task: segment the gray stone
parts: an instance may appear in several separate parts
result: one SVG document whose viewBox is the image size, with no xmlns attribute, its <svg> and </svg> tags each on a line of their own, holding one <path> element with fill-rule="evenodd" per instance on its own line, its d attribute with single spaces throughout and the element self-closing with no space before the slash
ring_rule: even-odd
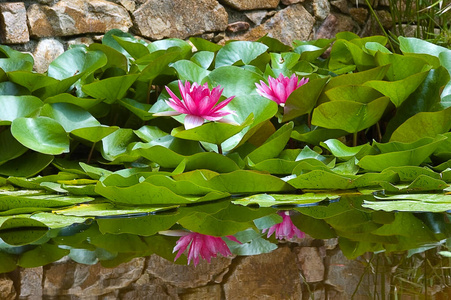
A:
<svg viewBox="0 0 451 300">
<path fill-rule="evenodd" d="M 366 23 L 367 22 L 368 14 L 368 10 L 364 8 L 360 7 L 358 8 L 351 8 L 349 11 L 349 12 L 352 17 L 358 24 L 362 25 Z"/>
<path fill-rule="evenodd" d="M 141 277 L 129 286 L 126 291 L 119 294 L 119 299 L 125 300 L 148 299 L 179 299 L 177 293 L 177 289 L 173 286 L 164 282 L 161 279 L 152 277 L 147 273 L 143 273 Z"/>
<path fill-rule="evenodd" d="M 149 0 L 133 13 L 134 21 L 134 29 L 137 34 L 151 39 L 174 38 L 185 38 L 207 32 L 218 31 L 224 31 L 228 23 L 228 18 L 225 9 L 216 0 L 175 0 L 171 1 Z"/>
<path fill-rule="evenodd" d="M 249 23 L 242 21 L 237 21 L 239 22 L 235 22 L 230 24 L 229 23 L 226 29 L 227 31 L 232 32 L 237 32 L 246 31 L 249 29 L 250 25 Z"/>
<path fill-rule="evenodd" d="M 34 66 L 34 70 L 39 73 L 43 73 L 47 71 L 49 64 L 64 52 L 64 47 L 62 43 L 55 39 L 43 39 L 39 41 L 39 42 L 33 54 L 34 62 L 35 62 Z"/>
<path fill-rule="evenodd" d="M 302 299 L 301 282 L 298 269 L 295 263 L 296 255 L 291 251 L 289 247 L 281 247 L 270 253 L 251 256 L 241 258 L 239 263 L 235 267 L 232 274 L 230 274 L 224 285 L 224 293 L 226 299 Z"/>
<path fill-rule="evenodd" d="M 257 11 L 253 11 L 247 12 L 246 11 L 245 16 L 256 25 L 260 25 L 264 19 L 268 16 L 268 11 L 264 10 L 255 10 Z"/>
<path fill-rule="evenodd" d="M 331 1 L 330 4 L 335 7 L 339 9 L 342 13 L 348 14 L 349 12 L 348 4 L 347 0 L 334 0 L 336 1 Z"/>
<path fill-rule="evenodd" d="M 356 27 L 355 23 L 351 17 L 339 14 L 335 14 L 331 13 L 325 20 L 315 33 L 315 39 L 325 38 L 328 39 L 335 37 L 338 32 L 347 31 L 353 31 Z"/>
<path fill-rule="evenodd" d="M 57 296 L 68 295 L 78 297 L 82 297 L 86 299 L 102 296 L 106 296 L 113 299 L 118 296 L 119 290 L 127 287 L 141 276 L 144 266 L 145 258 L 135 258 L 129 262 L 121 264 L 113 269 L 103 267 L 98 263 L 94 265 L 85 265 L 73 263 L 53 264 L 45 271 L 44 290 L 44 295 L 49 296 Z"/>
<path fill-rule="evenodd" d="M 278 5 L 280 1 L 281 0 L 220 0 L 220 2 L 233 8 L 240 10 L 247 10 L 268 9 L 275 9 Z"/>
<path fill-rule="evenodd" d="M 297 3 L 301 3 L 305 1 L 303 0 L 281 0 L 281 3 L 288 6 L 289 5 L 295 4 Z"/>
<path fill-rule="evenodd" d="M 31 300 L 38 299 L 42 299 L 43 293 L 43 288 L 42 284 L 43 278 L 43 267 L 38 267 L 34 268 L 28 268 L 20 270 L 20 291 L 19 298 L 25 298 Z"/>
<path fill-rule="evenodd" d="M 315 18 L 319 20 L 324 20 L 329 15 L 330 11 L 330 5 L 328 0 L 314 0 L 313 3 L 313 10 Z"/>
<path fill-rule="evenodd" d="M 388 11 L 384 10 L 377 10 L 376 13 L 384 29 L 390 29 L 393 25 L 392 21 L 393 22 L 391 14 Z"/>
<path fill-rule="evenodd" d="M 2 300 L 12 300 L 16 299 L 16 291 L 14 286 L 14 282 L 8 277 L 4 274 L 0 274 L 0 295 Z"/>
<path fill-rule="evenodd" d="M 37 37 L 47 37 L 76 35 L 90 33 L 104 33 L 114 28 L 126 31 L 132 26 L 132 22 L 128 13 L 123 6 L 104 0 L 63 0 L 52 6 L 45 6 L 33 4 L 28 8 L 27 13 L 31 35 Z"/>
<path fill-rule="evenodd" d="M 291 45 L 294 40 L 307 40 L 311 38 L 312 31 L 315 20 L 313 16 L 300 4 L 294 4 L 278 12 L 266 22 L 252 29 L 247 33 L 241 36 L 233 38 L 244 40 L 255 40 L 267 34 L 269 36 L 275 38 L 288 45 Z"/>
<path fill-rule="evenodd" d="M 159 278 L 165 282 L 180 288 L 193 288 L 206 285 L 210 282 L 215 282 L 216 277 L 223 276 L 223 272 L 227 271 L 232 261 L 229 257 L 225 258 L 220 256 L 213 258 L 210 263 L 202 259 L 197 266 L 191 265 L 178 265 L 156 255 L 152 255 L 149 259 L 146 271 L 145 272 L 155 277 Z"/>
<path fill-rule="evenodd" d="M 68 48 L 69 47 L 77 45 L 84 45 L 88 46 L 93 43 L 94 43 L 94 40 L 92 38 L 88 37 L 80 37 L 67 41 Z"/>
<path fill-rule="evenodd" d="M 324 279 L 325 265 L 324 267 L 323 259 L 318 248 L 314 247 L 302 247 L 298 248 L 297 255 L 298 259 L 305 281 L 309 283 L 323 281 Z"/>
<path fill-rule="evenodd" d="M 0 3 L 0 42 L 7 44 L 24 43 L 29 42 L 29 33 L 27 23 L 27 19 L 25 6 L 23 2 L 15 2 L 13 3 Z"/>
</svg>

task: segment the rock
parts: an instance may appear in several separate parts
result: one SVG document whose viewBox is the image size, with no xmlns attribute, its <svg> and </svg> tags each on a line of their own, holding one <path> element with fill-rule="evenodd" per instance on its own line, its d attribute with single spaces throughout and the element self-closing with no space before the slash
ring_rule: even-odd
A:
<svg viewBox="0 0 451 300">
<path fill-rule="evenodd" d="M 135 258 L 129 262 L 121 264 L 113 269 L 103 267 L 98 263 L 94 265 L 87 265 L 77 264 L 73 262 L 69 262 L 62 264 L 53 264 L 45 271 L 44 290 L 44 295 L 49 296 L 58 296 L 69 295 L 72 297 L 81 297 L 87 299 L 106 295 L 112 299 L 118 299 L 118 294 L 120 289 L 128 287 L 141 276 L 144 266 L 145 258 Z"/>
<path fill-rule="evenodd" d="M 246 31 L 249 29 L 250 25 L 249 23 L 242 21 L 237 21 L 239 22 L 235 22 L 230 24 L 229 23 L 226 29 L 227 31 L 232 32 L 237 32 Z"/>
<path fill-rule="evenodd" d="M 271 253 L 242 257 L 228 278 L 224 285 L 224 291 L 225 299 L 302 299 L 301 282 L 298 269 L 295 263 L 296 255 L 287 247 L 280 247 Z"/>
<path fill-rule="evenodd" d="M 177 291 L 175 287 L 168 284 L 158 278 L 155 278 L 146 273 L 144 273 L 138 280 L 128 287 L 126 291 L 119 294 L 119 299 L 125 300 L 148 299 L 178 299 Z"/>
<path fill-rule="evenodd" d="M 135 11 L 136 7 L 136 3 L 132 0 L 112 0 L 112 2 L 122 5 L 125 8 L 130 12 L 131 12 Z"/>
<path fill-rule="evenodd" d="M 320 20 L 324 20 L 329 15 L 330 11 L 330 5 L 328 0 L 314 0 L 313 3 L 313 10 L 315 18 Z"/>
<path fill-rule="evenodd" d="M 319 249 L 315 247 L 302 247 L 298 249 L 297 257 L 305 280 L 307 283 L 323 281 L 324 279 L 325 265 L 324 267 L 323 259 L 320 254 Z"/>
<path fill-rule="evenodd" d="M 34 70 L 39 73 L 43 73 L 47 71 L 49 64 L 64 52 L 64 47 L 62 43 L 55 39 L 41 39 L 37 45 L 33 53 L 34 62 Z"/>
<path fill-rule="evenodd" d="M 380 296 L 382 297 L 389 298 L 388 294 L 390 290 L 390 276 L 386 276 L 390 271 L 384 271 L 383 263 L 379 263 L 379 271 L 376 275 L 372 272 L 365 271 L 365 265 L 368 263 L 361 260 L 364 258 L 359 258 L 352 260 L 347 259 L 342 252 L 337 249 L 326 258 L 326 263 L 328 267 L 326 278 L 327 278 L 326 283 L 333 288 L 327 290 L 327 299 L 362 299 L 368 299 L 372 293 L 371 291 L 380 291 L 385 290 L 386 294 Z M 380 285 L 382 281 L 382 278 L 385 278 L 385 286 L 383 290 Z M 377 264 L 376 259 L 372 263 Z M 383 273 L 385 276 L 381 276 Z"/>
<path fill-rule="evenodd" d="M 393 25 L 392 21 L 393 22 L 391 14 L 388 11 L 384 10 L 378 10 L 377 9 L 376 14 L 381 22 L 382 26 L 385 28 L 383 29 L 390 29 Z"/>
<path fill-rule="evenodd" d="M 264 19 L 268 16 L 268 11 L 264 10 L 255 10 L 257 11 L 253 11 L 247 12 L 246 11 L 245 16 L 256 25 L 260 25 Z"/>
<path fill-rule="evenodd" d="M 190 290 L 186 290 L 183 294 L 182 299 L 185 300 L 219 300 L 223 299 L 222 296 L 222 290 L 221 285 L 217 284 L 213 285 L 209 285 Z"/>
<path fill-rule="evenodd" d="M 294 4 L 278 12 L 270 19 L 266 22 L 252 29 L 247 33 L 241 36 L 233 38 L 243 40 L 255 40 L 267 34 L 269 36 L 275 38 L 290 46 L 293 40 L 306 40 L 310 39 L 315 19 L 301 4 Z"/>
<path fill-rule="evenodd" d="M 342 13 L 347 14 L 349 13 L 348 3 L 347 0 L 336 0 L 334 1 L 330 1 L 331 5 L 339 9 Z"/>
<path fill-rule="evenodd" d="M 290 5 L 298 3 L 301 3 L 305 1 L 303 0 L 281 0 L 282 4 L 287 5 L 287 6 Z"/>
<path fill-rule="evenodd" d="M 233 259 L 221 257 L 212 258 L 211 263 L 209 263 L 203 259 L 196 267 L 193 265 L 178 265 L 156 255 L 152 255 L 149 259 L 146 271 L 145 272 L 155 277 L 159 278 L 165 282 L 180 288 L 193 288 L 206 285 L 210 282 L 214 282 L 217 276 L 222 276 L 223 272 L 228 269 Z"/>
<path fill-rule="evenodd" d="M 247 10 L 268 9 L 273 9 L 277 8 L 278 4 L 279 4 L 280 0 L 219 0 L 225 5 L 226 5 L 230 6 L 235 9 L 242 10 Z"/>
<path fill-rule="evenodd" d="M 347 31 L 351 31 L 355 28 L 355 24 L 351 17 L 339 14 L 335 14 L 331 13 L 326 19 L 318 29 L 315 35 L 315 39 L 325 38 L 328 39 L 335 37 L 338 32 Z"/>
<path fill-rule="evenodd" d="M 77 38 L 67 41 L 67 45 L 70 47 L 76 45 L 84 45 L 88 46 L 93 43 L 94 43 L 94 40 L 92 38 L 88 37 L 80 37 L 78 38 Z"/>
<path fill-rule="evenodd" d="M 14 282 L 8 277 L 4 274 L 0 274 L 0 291 L 1 299 L 4 300 L 12 300 L 16 299 L 16 291 L 14 287 Z"/>
<path fill-rule="evenodd" d="M 35 299 L 42 299 L 43 293 L 42 280 L 43 282 L 43 267 L 38 267 L 34 268 L 26 268 L 20 270 L 20 293 L 19 298 Z"/>
<path fill-rule="evenodd" d="M 187 38 L 187 37 L 201 34 L 205 32 L 222 31 L 226 29 L 228 22 L 227 14 L 224 8 L 215 0 L 175 0 L 171 1 L 149 0 L 133 13 L 134 21 L 134 30 L 137 34 L 151 39 L 176 38 Z"/>
<path fill-rule="evenodd" d="M 359 8 L 351 8 L 349 11 L 349 12 L 352 17 L 358 24 L 362 25 L 366 23 L 367 21 L 368 16 L 368 12 L 367 9 L 361 7 Z"/>
<path fill-rule="evenodd" d="M 26 43 L 29 41 L 29 33 L 27 23 L 27 19 L 25 6 L 23 2 L 14 2 L 12 3 L 0 3 L 0 41 L 5 44 Z"/>
<path fill-rule="evenodd" d="M 76 35 L 90 33 L 104 33 L 114 28 L 126 31 L 132 26 L 132 22 L 128 13 L 125 8 L 120 5 L 104 0 L 62 0 L 52 6 L 45 6 L 33 4 L 28 8 L 27 13 L 31 35 L 35 37 L 48 37 Z"/>
</svg>

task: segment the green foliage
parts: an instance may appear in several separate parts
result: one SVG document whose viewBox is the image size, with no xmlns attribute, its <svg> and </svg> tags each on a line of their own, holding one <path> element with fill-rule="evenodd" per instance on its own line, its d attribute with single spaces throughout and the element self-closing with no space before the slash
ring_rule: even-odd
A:
<svg viewBox="0 0 451 300">
<path fill-rule="evenodd" d="M 418 229 L 422 221 L 413 221 L 413 216 L 381 220 L 381 211 L 449 211 L 448 187 L 451 182 L 450 122 L 451 118 L 450 50 L 416 39 L 400 38 L 402 54 L 394 54 L 385 47 L 386 37 L 376 36 L 362 39 L 350 33 L 340 33 L 334 40 L 295 41 L 291 47 L 266 36 L 257 42 L 231 41 L 222 47 L 198 38 L 189 39 L 193 45 L 178 39 L 168 39 L 148 44 L 118 30 L 113 30 L 106 34 L 101 44 L 71 48 L 51 63 L 47 74 L 32 73 L 32 58 L 2 45 L 0 69 L 0 237 L 18 253 L 0 252 L 2 271 L 10 271 L 16 264 L 27 267 L 45 264 L 69 253 L 75 260 L 91 264 L 99 261 L 110 267 L 137 256 L 155 253 L 172 260 L 175 255 L 153 244 L 156 239 L 163 245 L 174 243 L 174 238 L 154 234 L 177 227 L 215 236 L 236 235 L 244 244 L 229 243 L 234 253 L 246 255 L 272 251 L 276 246 L 254 231 L 281 221 L 276 212 L 279 207 L 296 208 L 302 215 L 296 222 L 310 234 L 319 238 L 340 236 L 340 245 L 347 256 L 354 257 L 366 251 L 385 250 L 389 251 L 404 250 L 419 243 L 408 240 L 415 232 L 397 232 L 393 224 L 411 223 Z M 226 108 L 235 112 L 228 116 L 230 123 L 210 122 L 185 131 L 183 116 L 163 117 L 154 114 L 172 110 L 165 102 L 169 97 L 165 85 L 179 96 L 177 79 L 223 88 L 222 97 L 235 97 Z M 283 107 L 257 93 L 255 84 L 280 75 L 305 77 L 310 80 L 291 94 Z M 73 238 L 67 248 L 58 247 L 62 242 L 58 235 L 72 226 L 88 226 L 93 217 L 98 219 L 88 243 Z M 363 203 L 341 195 L 358 192 L 373 192 L 358 211 L 350 209 Z M 424 228 L 420 241 L 435 240 L 435 236 Z M 17 236 L 7 232 L 18 227 L 27 229 Z M 29 244 L 39 245 L 22 251 L 14 248 Z M 329 58 L 321 57 L 330 46 Z M 42 256 L 40 261 L 31 260 L 36 254 Z M 48 227 L 58 232 L 44 232 Z"/>
</svg>

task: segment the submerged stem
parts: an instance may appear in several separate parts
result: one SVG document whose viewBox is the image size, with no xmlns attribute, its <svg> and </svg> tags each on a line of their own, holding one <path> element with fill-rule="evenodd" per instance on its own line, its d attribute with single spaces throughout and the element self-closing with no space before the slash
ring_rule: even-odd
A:
<svg viewBox="0 0 451 300">
<path fill-rule="evenodd" d="M 87 164 L 89 164 L 92 157 L 93 152 L 96 144 L 96 142 L 94 142 L 90 150 L 87 160 Z"/>
<path fill-rule="evenodd" d="M 222 155 L 223 153 L 222 147 L 221 144 L 217 144 L 218 149 L 218 153 Z"/>
</svg>

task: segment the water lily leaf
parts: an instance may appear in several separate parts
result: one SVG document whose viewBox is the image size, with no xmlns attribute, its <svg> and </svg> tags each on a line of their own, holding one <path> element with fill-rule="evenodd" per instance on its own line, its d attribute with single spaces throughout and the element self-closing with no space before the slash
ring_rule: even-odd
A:
<svg viewBox="0 0 451 300">
<path fill-rule="evenodd" d="M 284 148 L 290 138 L 292 130 L 294 125 L 293 122 L 291 122 L 284 125 L 280 128 L 265 141 L 265 143 L 246 156 L 254 163 L 258 163 L 264 160 L 272 158 L 277 157 Z"/>
<path fill-rule="evenodd" d="M 7 273 L 15 270 L 17 266 L 16 257 L 10 254 L 2 252 L 0 252 L 0 259 L 2 262 L 2 264 L 0 266 L 0 273 Z"/>
<path fill-rule="evenodd" d="M 440 66 L 439 68 L 430 70 L 429 74 L 423 82 L 418 88 L 416 92 L 412 93 L 397 110 L 395 116 L 391 118 L 387 126 L 386 131 L 383 137 L 383 141 L 388 141 L 392 133 L 403 123 L 408 119 L 418 113 L 436 111 L 442 110 L 447 107 L 441 107 L 440 100 L 440 89 L 450 81 L 450 75 L 447 70 Z"/>
<path fill-rule="evenodd" d="M 62 80 L 58 80 L 58 81 L 52 84 L 47 85 L 33 92 L 33 94 L 43 100 L 47 99 L 49 97 L 55 96 L 65 92 L 69 93 L 74 87 L 74 83 L 76 83 L 83 75 L 83 73 L 73 76 L 69 77 Z"/>
<path fill-rule="evenodd" d="M 24 195 L 12 196 L 4 196 L 0 197 L 3 201 L 0 205 L 0 210 L 7 210 L 29 206 L 30 207 L 41 207 L 48 208 L 69 206 L 74 204 L 88 202 L 95 199 L 90 197 L 68 196 L 63 196 L 47 194 L 48 195 L 36 195 L 28 196 Z"/>
<path fill-rule="evenodd" d="M 214 52 L 206 51 L 198 51 L 200 52 L 196 52 L 190 59 L 190 61 L 194 62 L 196 64 L 206 70 L 208 70 L 214 60 L 214 56 L 215 56 Z"/>
<path fill-rule="evenodd" d="M 238 170 L 224 174 L 220 174 L 211 178 L 210 180 L 206 181 L 205 185 L 215 190 L 227 192 L 231 194 L 268 192 L 286 192 L 295 190 L 292 186 L 286 183 L 281 179 L 272 175 L 246 170 Z M 195 184 L 204 185 L 200 181 Z"/>
<path fill-rule="evenodd" d="M 445 48 L 423 40 L 417 38 L 409 37 L 410 38 L 403 37 L 399 37 L 400 46 L 400 50 L 404 53 L 422 53 L 427 54 L 438 57 L 441 52 L 446 52 L 450 49 Z"/>
<path fill-rule="evenodd" d="M 197 37 L 190 37 L 189 40 L 196 48 L 199 51 L 206 51 L 215 52 L 222 48 L 222 46 L 211 42 L 207 40 Z"/>
<path fill-rule="evenodd" d="M 108 175 L 112 174 L 112 172 L 108 170 L 101 168 L 96 167 L 80 162 L 79 164 L 81 168 L 85 171 L 87 175 L 93 179 L 97 180 L 104 176 L 108 176 Z"/>
<path fill-rule="evenodd" d="M 42 102 L 39 98 L 32 96 L 0 96 L 0 125 L 8 125 L 17 118 L 30 116 L 32 113 L 42 106 Z"/>
<path fill-rule="evenodd" d="M 329 78 L 325 77 L 326 78 L 321 78 L 310 80 L 307 84 L 303 85 L 291 93 L 286 102 L 284 107 L 283 122 L 290 120 L 307 113 L 311 112 L 315 106 L 318 98 L 327 82 Z"/>
<path fill-rule="evenodd" d="M 150 120 L 154 118 L 153 113 L 150 113 L 149 111 L 152 105 L 139 102 L 133 99 L 128 98 L 124 98 L 119 100 L 120 104 L 125 107 L 142 120 L 146 121 Z"/>
<path fill-rule="evenodd" d="M 171 48 L 176 47 L 180 48 L 182 51 L 182 57 L 184 58 L 192 53 L 192 46 L 186 41 L 176 38 L 169 38 L 167 39 L 160 40 L 152 42 L 148 46 L 148 48 L 151 53 L 155 51 L 162 50 L 167 50 Z"/>
<path fill-rule="evenodd" d="M 399 175 L 400 179 L 400 181 L 405 182 L 411 182 L 415 180 L 419 175 L 427 176 L 434 179 L 440 179 L 441 175 L 440 174 L 435 172 L 430 169 L 425 167 L 411 166 L 404 166 L 400 167 L 390 167 L 384 170 L 390 170 L 395 172 Z"/>
<path fill-rule="evenodd" d="M 296 195 L 288 194 L 283 195 L 277 194 L 258 194 L 240 198 L 232 201 L 232 203 L 247 206 L 256 204 L 260 207 L 275 207 L 287 205 L 305 206 L 314 205 L 325 200 L 338 198 L 336 194 L 328 193 L 306 193 L 304 194 L 294 194 Z"/>
<path fill-rule="evenodd" d="M 414 200 L 425 203 L 450 203 L 451 199 L 451 195 L 444 194 L 422 193 L 414 193 L 410 194 L 396 194 L 388 196 L 381 196 L 375 195 L 374 197 L 378 200 L 390 201 L 394 200 L 398 201 L 399 200 Z"/>
<path fill-rule="evenodd" d="M 379 43 L 375 42 L 367 42 L 365 45 L 365 47 L 372 56 L 376 55 L 376 53 L 381 53 L 392 54 L 392 52 L 386 48 L 386 47 Z"/>
<path fill-rule="evenodd" d="M 365 82 L 365 85 L 343 85 L 327 90 L 326 94 L 330 101 L 352 101 L 364 103 L 368 103 L 384 95 L 371 87 L 367 86 Z"/>
<path fill-rule="evenodd" d="M 385 76 L 389 69 L 389 65 L 385 65 L 387 66 L 382 66 L 370 69 L 370 70 L 359 72 L 333 77 L 329 80 L 328 84 L 325 86 L 324 91 L 326 91 L 335 87 L 343 85 L 361 85 L 366 82 L 370 80 L 382 80 Z M 318 99 L 318 103 L 320 104 L 328 101 L 327 97 L 324 92 Z"/>
<path fill-rule="evenodd" d="M 20 143 L 12 136 L 11 132 L 8 128 L 0 132 L 0 165 L 8 161 L 16 158 L 20 156 L 25 153 L 28 149 Z"/>
<path fill-rule="evenodd" d="M 421 112 L 413 116 L 406 121 L 394 131 L 389 141 L 409 142 L 414 141 L 426 137 L 434 137 L 438 134 L 444 133 L 448 132 L 451 128 L 451 107 L 444 110 L 435 112 Z"/>
<path fill-rule="evenodd" d="M 48 117 L 58 122 L 64 128 L 66 132 L 70 132 L 76 129 L 87 127 L 91 127 L 101 125 L 90 113 L 79 107 L 72 104 L 66 103 L 55 103 L 53 104 L 46 104 L 42 107 L 40 115 L 44 117 Z"/>
<path fill-rule="evenodd" d="M 139 156 L 132 154 L 128 155 L 127 150 L 128 145 L 134 142 L 138 142 L 139 140 L 134 134 L 132 129 L 124 128 L 119 128 L 113 132 L 102 139 L 102 144 L 101 153 L 104 158 L 111 161 L 114 161 L 122 156 L 123 160 L 135 161 Z M 102 133 L 101 129 L 98 133 Z"/>
<path fill-rule="evenodd" d="M 40 172 L 48 166 L 53 160 L 53 155 L 48 155 L 33 151 L 29 151 L 24 154 L 16 158 L 5 163 L 0 166 L 0 174 L 7 176 L 30 177 L 35 175 Z"/>
<path fill-rule="evenodd" d="M 66 79 L 74 76 L 82 72 L 84 77 L 107 64 L 107 56 L 103 52 L 99 51 L 89 51 L 84 47 L 76 47 L 66 51 L 50 63 L 47 74 L 50 77 L 60 80 Z"/>
<path fill-rule="evenodd" d="M 433 178 L 426 175 L 419 175 L 412 183 L 407 186 L 396 186 L 391 184 L 387 182 L 383 182 L 379 183 L 386 192 L 397 193 L 423 192 L 428 191 L 439 191 L 444 189 L 449 186 L 445 181 Z"/>
<path fill-rule="evenodd" d="M 84 109 L 84 110 L 88 110 L 98 104 L 103 100 L 101 99 L 83 98 L 77 97 L 67 93 L 62 93 L 57 95 L 49 97 L 45 99 L 44 103 L 52 104 L 53 103 L 66 103 L 75 105 Z"/>
<path fill-rule="evenodd" d="M 82 86 L 83 92 L 93 97 L 93 98 L 104 99 L 106 103 L 110 104 L 120 99 L 124 98 L 128 90 L 138 77 L 138 74 L 131 74 L 129 75 L 119 76 L 107 78 L 105 79 L 88 84 Z"/>
<path fill-rule="evenodd" d="M 406 166 L 418 166 L 433 153 L 438 146 L 446 137 L 442 136 L 438 136 L 434 139 L 430 138 L 425 138 L 413 143 L 407 144 L 398 143 L 392 146 L 404 147 L 398 151 L 385 153 L 374 155 L 367 155 L 360 160 L 358 164 L 361 168 L 372 171 L 381 171 L 389 167 Z"/>
<path fill-rule="evenodd" d="M 225 220 L 221 219 L 209 214 L 201 212 L 196 212 L 180 219 L 178 222 L 181 225 L 186 229 L 203 234 L 215 236 L 223 236 L 232 235 L 238 232 L 252 227 L 252 221 L 244 222 L 239 222 L 232 220 Z"/>
<path fill-rule="evenodd" d="M 37 176 L 29 179 L 22 177 L 16 177 L 10 176 L 7 181 L 16 186 L 21 187 L 27 189 L 41 189 L 43 188 L 39 185 L 44 182 L 56 182 L 62 180 L 71 180 L 81 177 L 77 174 L 65 172 L 59 172 L 58 174 L 43 176 Z"/>
<path fill-rule="evenodd" d="M 13 121 L 11 125 L 11 133 L 19 142 L 28 148 L 44 154 L 51 154 L 56 155 L 69 152 L 69 139 L 67 134 L 63 127 L 55 120 L 45 117 L 39 117 L 35 118 L 18 118 Z"/>
<path fill-rule="evenodd" d="M 395 54 L 390 54 L 378 53 L 375 57 L 378 64 L 381 65 L 391 65 L 386 75 L 387 79 L 390 81 L 397 81 L 402 80 L 412 75 L 423 72 L 427 70 L 432 66 L 427 66 L 427 61 L 419 58 L 410 56 Z"/>
<path fill-rule="evenodd" d="M 7 72 L 18 70 L 29 71 L 31 72 L 34 64 L 34 60 L 32 55 L 28 53 L 23 53 L 19 51 L 15 50 L 8 46 L 4 45 L 0 45 L 0 51 L 4 54 L 0 56 L 10 59 L 0 59 L 0 68 Z"/>
<path fill-rule="evenodd" d="M 320 105 L 313 110 L 312 124 L 326 128 L 344 130 L 350 133 L 354 133 L 367 128 L 375 124 L 382 116 L 389 102 L 389 97 L 381 97 L 367 104 L 349 101 L 337 101 L 327 102 Z"/>
<path fill-rule="evenodd" d="M 418 201 L 410 200 L 398 200 L 394 201 L 364 201 L 363 207 L 375 210 L 390 211 L 395 211 L 418 212 L 444 212 L 449 211 L 450 207 L 450 203 L 435 203 Z"/>
<path fill-rule="evenodd" d="M 209 201 L 226 197 L 229 195 L 226 193 L 211 192 L 201 197 L 185 197 L 178 195 L 167 188 L 163 186 L 157 186 L 147 182 L 142 182 L 129 187 L 106 186 L 101 182 L 99 182 L 96 187 L 95 191 L 106 198 L 117 203 L 139 205 L 165 205 L 184 204 L 205 201 Z"/>
<path fill-rule="evenodd" d="M 16 71 L 8 73 L 8 77 L 10 81 L 18 84 L 26 88 L 31 92 L 41 88 L 49 85 L 58 83 L 58 80 L 47 76 L 43 74 L 27 72 L 25 71 Z"/>
<path fill-rule="evenodd" d="M 265 53 L 269 46 L 257 42 L 243 41 L 234 41 L 227 44 L 221 48 L 218 52 L 216 56 L 215 63 L 215 68 L 218 68 L 222 66 L 230 66 L 240 61 L 247 66 L 252 61 L 262 54 Z"/>
<path fill-rule="evenodd" d="M 86 203 L 88 204 L 83 204 L 64 209 L 58 209 L 53 212 L 59 215 L 71 216 L 84 217 L 100 217 L 127 216 L 131 218 L 125 218 L 124 217 L 125 221 L 129 220 L 133 217 L 137 217 L 149 215 L 159 211 L 162 211 L 170 209 L 177 208 L 177 206 L 157 207 L 151 206 L 130 207 L 120 206 L 110 203 Z M 97 220 L 101 220 L 100 218 Z"/>
<path fill-rule="evenodd" d="M 146 43 L 142 40 L 137 39 L 133 37 L 123 36 L 117 36 L 113 34 L 112 37 L 117 43 L 131 55 L 134 59 L 138 59 L 150 53 L 147 47 L 147 43 Z"/>
<path fill-rule="evenodd" d="M 200 84 L 205 77 L 209 75 L 210 71 L 207 70 L 199 66 L 193 62 L 188 60 L 179 60 L 179 61 L 172 63 L 170 66 L 174 68 L 177 72 L 179 76 L 178 77 L 179 79 L 184 81 L 187 80 L 192 82 L 196 82 Z"/>
<path fill-rule="evenodd" d="M 347 160 L 353 157 L 360 159 L 366 155 L 375 153 L 377 151 L 367 143 L 362 145 L 353 147 L 349 147 L 344 144 L 340 141 L 336 139 L 329 139 L 324 142 L 322 142 L 319 144 L 331 152 L 333 156 Z"/>
<path fill-rule="evenodd" d="M 236 255 L 256 255 L 264 253 L 268 253 L 276 249 L 277 249 L 277 245 L 261 237 L 261 235 L 252 229 L 247 229 L 246 231 L 237 232 L 234 236 L 243 244 L 238 244 L 227 239 L 225 241 L 229 248 L 231 252 Z"/>
<path fill-rule="evenodd" d="M 291 135 L 292 138 L 301 141 L 314 145 L 319 145 L 323 141 L 330 139 L 337 138 L 349 134 L 345 131 L 337 129 L 332 129 L 322 128 L 317 126 L 313 126 L 310 128 L 304 124 L 305 125 L 296 126 L 293 131 Z"/>
<path fill-rule="evenodd" d="M 89 141 L 93 143 L 96 143 L 114 132 L 120 128 L 116 126 L 110 126 L 98 125 L 100 126 L 85 127 L 76 129 L 71 131 L 71 136 L 74 136 L 81 139 Z"/>
<path fill-rule="evenodd" d="M 169 68 L 169 64 L 173 62 L 178 60 L 183 54 L 181 48 L 177 47 L 173 47 L 166 50 L 162 50 L 156 51 L 147 55 L 136 61 L 137 64 L 145 65 L 145 68 L 141 72 L 140 76 L 138 80 L 146 82 L 150 82 L 154 80 L 158 76 L 164 72 Z"/>
<path fill-rule="evenodd" d="M 325 46 L 320 47 L 316 45 L 306 44 L 309 42 L 300 42 L 303 44 L 296 43 L 300 46 L 296 46 L 293 51 L 297 53 L 302 54 L 301 55 L 300 59 L 303 60 L 307 61 L 312 62 L 316 59 L 321 55 L 329 48 L 330 44 L 326 44 Z"/>
<path fill-rule="evenodd" d="M 45 265 L 58 260 L 67 255 L 70 251 L 66 249 L 59 248 L 57 245 L 49 244 L 43 244 L 37 246 L 37 247 L 22 254 L 18 260 L 17 265 L 26 268 L 31 268 Z"/>
<path fill-rule="evenodd" d="M 239 125 L 236 125 L 218 122 L 208 122 L 200 126 L 190 129 L 184 131 L 183 127 L 174 128 L 171 133 L 174 137 L 184 139 L 207 142 L 212 143 L 216 145 L 220 145 L 226 140 L 230 138 L 238 133 L 251 124 L 253 120 L 253 115 L 249 115 L 247 119 Z"/>
<path fill-rule="evenodd" d="M 103 53 L 107 59 L 107 63 L 100 67 L 103 70 L 111 69 L 116 70 L 122 70 L 126 72 L 128 69 L 128 62 L 127 58 L 130 57 L 128 53 L 123 50 L 121 51 L 115 48 L 108 45 L 96 43 L 91 43 L 88 48 L 89 52 L 97 51 Z M 103 44 L 103 39 L 102 42 Z"/>
<path fill-rule="evenodd" d="M 425 79 L 430 70 L 412 75 L 401 80 L 393 81 L 389 82 L 385 81 L 369 81 L 364 83 L 364 86 L 369 86 L 378 91 L 384 95 L 389 97 L 393 104 L 398 107 L 407 99 L 409 95 L 415 91 Z"/>
</svg>

